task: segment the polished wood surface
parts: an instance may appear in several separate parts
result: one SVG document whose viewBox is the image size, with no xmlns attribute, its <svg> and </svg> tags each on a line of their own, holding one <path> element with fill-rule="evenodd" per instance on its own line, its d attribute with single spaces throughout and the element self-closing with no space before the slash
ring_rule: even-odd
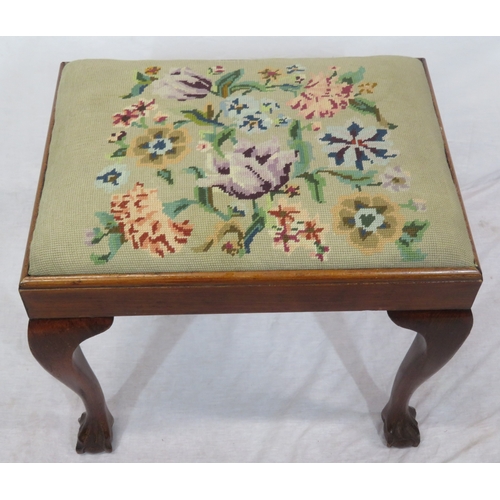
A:
<svg viewBox="0 0 500 500">
<path fill-rule="evenodd" d="M 481 281 L 454 281 L 450 282 L 424 281 L 363 282 L 277 283 L 243 285 L 236 277 L 232 284 L 137 286 L 77 288 L 67 287 L 52 289 L 31 289 L 20 292 L 29 315 L 34 318 L 149 315 L 272 312 L 329 311 L 452 309 L 471 308 Z"/>
<path fill-rule="evenodd" d="M 415 410 L 409 406 L 410 397 L 421 384 L 446 364 L 465 340 L 472 326 L 471 308 L 482 282 L 482 275 L 471 237 L 476 266 L 466 268 L 417 268 L 228 272 L 208 272 L 55 276 L 29 276 L 29 253 L 46 171 L 55 110 L 55 99 L 19 288 L 29 319 L 28 335 L 31 351 L 42 366 L 81 397 L 86 409 L 80 420 L 77 444 L 77 453 L 111 451 L 113 418 L 108 410 L 102 390 L 79 346 L 81 342 L 108 329 L 114 316 L 270 312 L 387 310 L 396 325 L 416 331 L 417 335 L 397 374 L 389 401 L 382 413 L 384 432 L 388 446 L 402 447 L 419 445 L 420 439 Z M 463 207 L 462 201 L 425 60 L 423 61 L 441 130 L 451 174 Z"/>
<path fill-rule="evenodd" d="M 86 360 L 79 346 L 83 341 L 107 330 L 113 322 L 113 318 L 82 318 L 80 319 L 44 319 L 30 320 L 28 327 L 28 339 L 30 348 L 33 355 L 42 366 L 53 376 L 62 382 L 80 396 L 84 404 L 86 410 L 79 419 L 80 427 L 78 434 L 76 449 L 77 453 L 97 453 L 103 451 L 112 452 L 112 432 L 113 418 L 107 407 L 101 387 L 98 381 Z"/>
<path fill-rule="evenodd" d="M 468 268 L 425 268 L 281 271 L 164 273 L 125 275 L 29 276 L 29 248 L 33 232 L 46 169 L 55 108 L 55 100 L 53 109 L 35 207 L 19 289 L 29 318 L 52 318 L 132 315 L 261 312 L 371 310 L 467 309 L 471 307 L 483 280 L 479 266 Z M 440 125 L 451 174 L 460 194 L 425 60 L 422 59 Z"/>
<path fill-rule="evenodd" d="M 389 316 L 396 325 L 417 332 L 415 339 L 401 365 L 395 379 L 391 394 L 390 400 L 382 412 L 382 417 L 384 424 L 384 433 L 388 447 L 400 447 L 417 446 L 420 442 L 420 434 L 416 418 L 416 412 L 414 408 L 409 406 L 410 398 L 416 389 L 445 365 L 454 355 L 469 335 L 473 324 L 473 317 L 470 310 L 459 310 L 455 311 L 405 311 L 389 312 Z"/>
</svg>

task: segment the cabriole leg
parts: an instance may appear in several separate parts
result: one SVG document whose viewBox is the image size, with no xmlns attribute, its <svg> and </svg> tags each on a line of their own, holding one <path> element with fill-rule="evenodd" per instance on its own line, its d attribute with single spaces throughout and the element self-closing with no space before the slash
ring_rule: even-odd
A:
<svg viewBox="0 0 500 500">
<path fill-rule="evenodd" d="M 456 310 L 454 311 L 407 311 L 388 312 L 390 318 L 398 326 L 415 331 L 417 335 L 401 365 L 396 376 L 389 401 L 381 413 L 384 424 L 384 432 L 388 447 L 402 447 L 417 446 L 420 442 L 420 436 L 415 409 L 409 406 L 410 397 L 419 386 L 447 363 L 457 351 L 469 335 L 473 322 L 471 310 Z"/>
<path fill-rule="evenodd" d="M 113 418 L 107 407 L 101 387 L 96 377 L 87 362 L 79 346 L 83 341 L 107 330 L 113 322 L 113 318 L 80 318 L 78 319 L 33 319 L 29 321 L 28 332 L 28 339 L 31 352 L 40 364 L 52 375 L 70 388 L 79 395 L 83 402 L 86 410 L 79 419 L 80 425 L 76 448 L 77 453 L 96 453 L 104 451 L 112 452 L 112 432 Z"/>
</svg>

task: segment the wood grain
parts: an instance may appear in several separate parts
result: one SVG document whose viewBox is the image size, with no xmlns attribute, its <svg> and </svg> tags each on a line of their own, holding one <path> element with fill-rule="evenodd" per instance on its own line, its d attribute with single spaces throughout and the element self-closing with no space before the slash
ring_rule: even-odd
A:
<svg viewBox="0 0 500 500">
<path fill-rule="evenodd" d="M 28 327 L 28 341 L 33 355 L 42 366 L 52 375 L 79 395 L 83 402 L 86 410 L 79 419 L 80 426 L 78 434 L 76 450 L 79 453 L 97 453 L 103 451 L 112 452 L 112 432 L 113 418 L 107 407 L 101 387 L 95 375 L 87 362 L 79 345 L 85 340 L 101 333 L 108 329 L 112 324 L 114 318 L 80 318 L 78 319 L 46 319 L 30 320 Z"/>
<path fill-rule="evenodd" d="M 392 390 L 390 400 L 382 412 L 382 417 L 384 424 L 384 434 L 389 447 L 402 447 L 417 446 L 420 442 L 420 436 L 415 409 L 409 406 L 410 399 L 415 390 L 423 383 L 443 367 L 455 354 L 469 335 L 473 324 L 473 317 L 470 310 L 459 310 L 455 311 L 409 311 L 390 312 L 389 316 L 394 323 L 401 327 L 417 332 L 415 339 L 401 365 L 396 376 Z"/>
</svg>

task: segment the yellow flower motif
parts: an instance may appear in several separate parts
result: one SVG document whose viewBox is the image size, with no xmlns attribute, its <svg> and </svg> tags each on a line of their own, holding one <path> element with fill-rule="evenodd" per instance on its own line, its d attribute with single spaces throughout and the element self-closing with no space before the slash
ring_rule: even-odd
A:
<svg viewBox="0 0 500 500">
<path fill-rule="evenodd" d="M 186 132 L 179 130 L 175 130 L 173 126 L 164 126 L 166 127 L 151 128 L 147 130 L 146 134 L 136 138 L 128 150 L 127 154 L 137 157 L 139 166 L 150 166 L 158 168 L 163 168 L 170 164 L 178 162 L 188 154 L 188 147 L 189 137 Z"/>
<path fill-rule="evenodd" d="M 371 255 L 382 251 L 387 243 L 396 241 L 400 234 L 405 222 L 398 205 L 393 203 L 387 198 L 383 196 L 377 196 L 371 197 L 367 195 L 357 194 L 342 197 L 333 209 L 333 229 L 335 233 L 346 235 L 350 243 L 365 255 Z"/>
<path fill-rule="evenodd" d="M 361 94 L 372 94 L 374 89 L 377 85 L 377 83 L 361 83 L 360 85 L 359 83 L 358 89 Z"/>
<path fill-rule="evenodd" d="M 276 70 L 272 70 L 268 68 L 258 72 L 262 75 L 262 79 L 267 80 L 277 80 L 277 78 L 281 76 L 279 69 Z"/>
<path fill-rule="evenodd" d="M 150 67 L 146 68 L 145 73 L 149 75 L 156 75 L 161 69 L 162 68 L 155 66 Z"/>
</svg>

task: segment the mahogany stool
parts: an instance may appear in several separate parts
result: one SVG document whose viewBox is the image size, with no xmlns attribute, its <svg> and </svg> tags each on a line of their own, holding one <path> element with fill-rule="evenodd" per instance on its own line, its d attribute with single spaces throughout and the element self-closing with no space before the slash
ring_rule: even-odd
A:
<svg viewBox="0 0 500 500">
<path fill-rule="evenodd" d="M 472 326 L 471 308 L 482 281 L 482 277 L 424 60 L 405 57 L 379 56 L 331 59 L 198 61 L 137 61 L 85 60 L 62 63 L 19 291 L 29 317 L 28 335 L 31 351 L 42 366 L 81 397 L 85 406 L 76 446 L 77 453 L 111 451 L 113 421 L 101 389 L 78 344 L 110 328 L 114 316 L 268 312 L 386 310 L 395 324 L 418 333 L 396 376 L 389 402 L 381 412 L 388 446 L 418 446 L 420 439 L 415 412 L 408 402 L 415 389 L 448 362 L 468 336 Z"/>
</svg>

